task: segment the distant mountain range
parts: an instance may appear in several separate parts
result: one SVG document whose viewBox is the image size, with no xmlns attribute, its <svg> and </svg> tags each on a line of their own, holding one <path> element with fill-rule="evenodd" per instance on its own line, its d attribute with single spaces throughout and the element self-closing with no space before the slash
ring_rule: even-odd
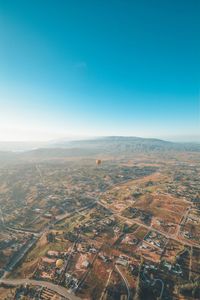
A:
<svg viewBox="0 0 200 300">
<path fill-rule="evenodd" d="M 69 141 L 60 141 L 58 142 L 41 144 L 42 147 L 39 147 L 36 149 L 29 150 L 25 147 L 24 151 L 15 152 L 7 151 L 1 151 L 0 147 L 0 159 L 11 160 L 16 158 L 25 159 L 43 159 L 71 157 L 86 157 L 98 155 L 130 155 L 134 153 L 162 152 L 177 151 L 200 152 L 200 143 L 178 143 L 166 141 L 158 139 L 147 138 L 133 137 L 112 136 L 110 137 L 104 137 L 85 140 Z M 22 146 L 20 150 L 22 150 Z"/>
<path fill-rule="evenodd" d="M 119 154 L 135 152 L 142 151 L 142 152 L 151 151 L 169 151 L 173 150 L 178 151 L 200 151 L 200 143 L 179 143 L 167 141 L 159 139 L 148 138 L 134 137 L 111 136 L 109 137 L 104 137 L 86 140 L 68 141 L 67 142 L 63 141 L 58 142 L 51 145 L 51 147 L 56 148 L 61 148 L 70 149 L 74 148 L 83 149 L 88 149 L 93 150 L 99 152 L 103 151 L 105 153 L 114 153 Z"/>
</svg>

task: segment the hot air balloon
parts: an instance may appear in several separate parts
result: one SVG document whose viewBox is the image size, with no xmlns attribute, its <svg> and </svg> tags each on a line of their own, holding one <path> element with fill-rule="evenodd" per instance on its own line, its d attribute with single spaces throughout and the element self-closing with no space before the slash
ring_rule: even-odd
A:
<svg viewBox="0 0 200 300">
<path fill-rule="evenodd" d="M 56 267 L 60 269 L 61 267 L 62 269 L 62 267 L 64 263 L 65 262 L 61 259 L 58 259 L 56 262 Z"/>
<path fill-rule="evenodd" d="M 98 167 L 101 163 L 101 160 L 99 159 L 96 160 L 96 164 Z"/>
</svg>

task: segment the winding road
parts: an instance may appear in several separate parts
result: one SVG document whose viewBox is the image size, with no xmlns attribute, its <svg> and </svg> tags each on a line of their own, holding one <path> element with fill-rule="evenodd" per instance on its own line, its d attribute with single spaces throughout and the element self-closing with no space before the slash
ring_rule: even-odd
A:
<svg viewBox="0 0 200 300">
<path fill-rule="evenodd" d="M 74 295 L 69 293 L 69 291 L 65 288 L 61 286 L 56 285 L 52 283 L 44 281 L 40 281 L 28 279 L 0 279 L 0 285 L 2 284 L 12 286 L 24 285 L 28 284 L 29 285 L 38 286 L 42 287 L 47 288 L 64 297 L 68 299 L 69 300 L 80 300 L 80 298 Z"/>
</svg>

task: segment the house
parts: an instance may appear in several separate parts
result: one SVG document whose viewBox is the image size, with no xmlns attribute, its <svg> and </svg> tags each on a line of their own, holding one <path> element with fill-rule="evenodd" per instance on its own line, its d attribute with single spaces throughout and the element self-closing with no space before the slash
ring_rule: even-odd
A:
<svg viewBox="0 0 200 300">
<path fill-rule="evenodd" d="M 119 258 L 116 262 L 116 264 L 123 265 L 121 266 L 127 267 L 128 265 L 128 261 L 125 260 L 121 258 Z"/>
<path fill-rule="evenodd" d="M 83 267 L 88 268 L 90 264 L 91 263 L 87 260 L 84 260 L 82 264 Z"/>
</svg>

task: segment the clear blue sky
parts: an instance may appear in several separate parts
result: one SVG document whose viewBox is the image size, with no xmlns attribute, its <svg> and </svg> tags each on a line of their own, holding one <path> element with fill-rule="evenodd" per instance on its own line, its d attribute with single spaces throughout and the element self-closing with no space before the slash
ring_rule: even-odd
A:
<svg viewBox="0 0 200 300">
<path fill-rule="evenodd" d="M 68 136 L 125 135 L 171 138 L 194 139 L 200 132 L 199 77 L 200 63 L 200 0 L 90 0 L 0 0 L 0 140 L 37 140 L 58 138 Z"/>
</svg>

